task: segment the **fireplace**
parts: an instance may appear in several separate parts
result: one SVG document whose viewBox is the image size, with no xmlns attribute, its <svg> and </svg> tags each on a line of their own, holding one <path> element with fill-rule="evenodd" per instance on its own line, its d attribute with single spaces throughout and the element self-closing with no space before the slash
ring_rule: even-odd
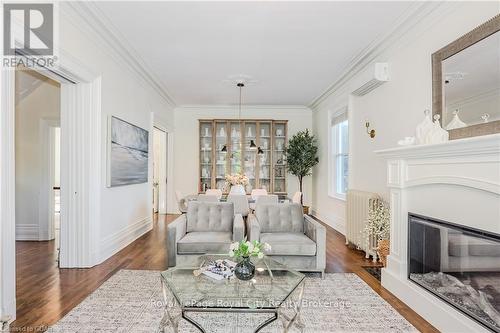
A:
<svg viewBox="0 0 500 333">
<path fill-rule="evenodd" d="M 495 332 L 500 332 L 500 235 L 439 220 L 415 214 L 409 213 L 408 240 L 408 279 L 456 308 L 486 327 Z"/>
</svg>

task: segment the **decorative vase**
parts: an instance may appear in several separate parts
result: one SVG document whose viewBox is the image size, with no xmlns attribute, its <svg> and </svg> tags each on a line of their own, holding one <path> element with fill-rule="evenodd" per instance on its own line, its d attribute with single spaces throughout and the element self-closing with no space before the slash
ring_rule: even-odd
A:
<svg viewBox="0 0 500 333">
<path fill-rule="evenodd" d="M 230 189 L 230 193 L 228 194 L 239 195 L 244 195 L 246 194 L 244 186 L 240 184 L 236 185 L 232 185 Z"/>
<path fill-rule="evenodd" d="M 388 240 L 379 240 L 378 243 L 377 251 L 381 262 L 382 262 L 383 266 L 386 267 L 387 261 L 387 256 L 389 255 L 390 251 L 390 241 Z"/>
<path fill-rule="evenodd" d="M 254 277 L 255 271 L 255 267 L 248 256 L 244 256 L 240 262 L 235 266 L 234 272 L 236 277 L 240 280 L 246 281 L 251 279 Z"/>
</svg>

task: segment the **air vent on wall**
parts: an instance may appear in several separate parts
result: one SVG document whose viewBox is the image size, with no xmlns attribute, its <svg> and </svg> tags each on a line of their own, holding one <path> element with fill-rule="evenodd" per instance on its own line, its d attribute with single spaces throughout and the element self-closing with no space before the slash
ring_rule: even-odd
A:
<svg viewBox="0 0 500 333">
<path fill-rule="evenodd" d="M 389 67 L 388 63 L 376 63 L 373 65 L 371 65 L 369 69 L 365 72 L 363 79 L 363 84 L 358 88 L 351 93 L 357 96 L 361 96 L 365 95 L 384 83 L 389 81 Z"/>
</svg>

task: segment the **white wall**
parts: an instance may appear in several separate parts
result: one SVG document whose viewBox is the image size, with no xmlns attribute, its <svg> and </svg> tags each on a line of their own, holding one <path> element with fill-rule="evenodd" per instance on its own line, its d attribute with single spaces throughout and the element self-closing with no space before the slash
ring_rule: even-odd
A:
<svg viewBox="0 0 500 333">
<path fill-rule="evenodd" d="M 183 195 L 193 194 L 198 192 L 199 172 L 198 141 L 199 119 L 232 119 L 237 118 L 237 106 L 229 107 L 223 106 L 219 107 L 215 106 L 206 107 L 201 106 L 197 107 L 180 107 L 175 109 L 175 134 L 174 153 L 176 157 L 174 163 L 174 175 L 175 189 L 181 191 Z M 312 130 L 312 119 L 311 110 L 305 107 L 269 106 L 243 106 L 241 119 L 265 119 L 288 120 L 288 136 L 289 138 L 296 133 L 307 128 Z M 306 177 L 304 180 L 304 200 L 305 204 L 311 204 L 312 200 L 311 183 L 313 177 Z M 287 174 L 287 186 L 288 194 L 291 195 L 299 188 L 297 177 Z"/>
<path fill-rule="evenodd" d="M 152 228 L 152 132 L 154 119 L 161 118 L 166 126 L 173 124 L 173 108 L 142 78 L 131 67 L 119 54 L 97 34 L 89 28 L 87 23 L 80 17 L 65 15 L 64 11 L 73 12 L 64 1 L 60 5 L 62 12 L 60 16 L 60 45 L 65 52 L 76 58 L 75 61 L 83 64 L 93 73 L 101 77 L 102 88 L 101 93 L 101 135 L 102 141 L 101 158 L 101 178 L 96 180 L 100 185 L 100 197 L 99 246 L 95 255 L 96 262 L 103 261 L 141 235 Z M 149 183 L 110 188 L 106 187 L 107 159 L 106 143 L 107 137 L 107 123 L 110 116 L 115 116 L 125 120 L 150 132 L 150 156 Z"/>
<path fill-rule="evenodd" d="M 423 119 L 423 110 L 432 106 L 431 54 L 497 14 L 500 7 L 497 2 L 464 2 L 462 3 L 448 3 L 438 8 L 435 15 L 430 15 L 408 30 L 406 34 L 380 53 L 373 62 L 386 62 L 390 63 L 391 80 L 363 97 L 355 97 L 349 94 L 361 85 L 362 71 L 341 86 L 313 110 L 313 121 L 314 131 L 320 140 L 321 161 L 314 171 L 313 192 L 313 210 L 317 216 L 329 223 L 339 231 L 343 231 L 345 223 L 345 202 L 328 196 L 328 164 L 326 159 L 328 146 L 328 113 L 333 112 L 342 106 L 349 105 L 350 157 L 349 188 L 377 192 L 387 197 L 385 162 L 372 151 L 396 146 L 398 140 L 406 136 L 413 136 L 417 124 Z M 365 120 L 369 120 L 378 135 L 372 140 L 366 133 Z"/>
<path fill-rule="evenodd" d="M 15 128 L 16 140 L 16 240 L 39 240 L 39 230 L 44 227 L 39 225 L 39 195 L 42 195 L 40 186 L 42 181 L 41 173 L 43 160 L 41 157 L 42 149 L 40 134 L 40 124 L 42 119 L 51 120 L 58 120 L 60 116 L 60 88 L 59 84 L 35 72 L 26 70 L 16 70 L 16 124 Z"/>
</svg>

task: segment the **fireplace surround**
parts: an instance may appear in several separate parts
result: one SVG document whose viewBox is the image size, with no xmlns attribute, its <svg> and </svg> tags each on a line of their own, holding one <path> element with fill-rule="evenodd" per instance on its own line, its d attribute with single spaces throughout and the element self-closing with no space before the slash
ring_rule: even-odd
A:
<svg viewBox="0 0 500 333">
<path fill-rule="evenodd" d="M 430 292 L 494 332 L 500 332 L 500 235 L 416 214 L 408 213 L 408 279 Z"/>
<path fill-rule="evenodd" d="M 500 234 L 500 134 L 451 141 L 439 144 L 393 148 L 374 152 L 387 161 L 387 183 L 388 191 L 386 195 L 391 207 L 391 247 L 386 268 L 382 269 L 382 286 L 391 292 L 439 330 L 445 332 L 491 332 L 492 330 L 430 291 L 409 278 L 408 218 L 410 213 L 440 221 L 449 221 L 461 226 L 493 234 Z M 478 265 L 481 261 L 474 257 L 469 263 Z M 437 263 L 428 262 L 429 265 L 435 267 Z M 454 264 L 452 259 L 448 264 Z"/>
</svg>

